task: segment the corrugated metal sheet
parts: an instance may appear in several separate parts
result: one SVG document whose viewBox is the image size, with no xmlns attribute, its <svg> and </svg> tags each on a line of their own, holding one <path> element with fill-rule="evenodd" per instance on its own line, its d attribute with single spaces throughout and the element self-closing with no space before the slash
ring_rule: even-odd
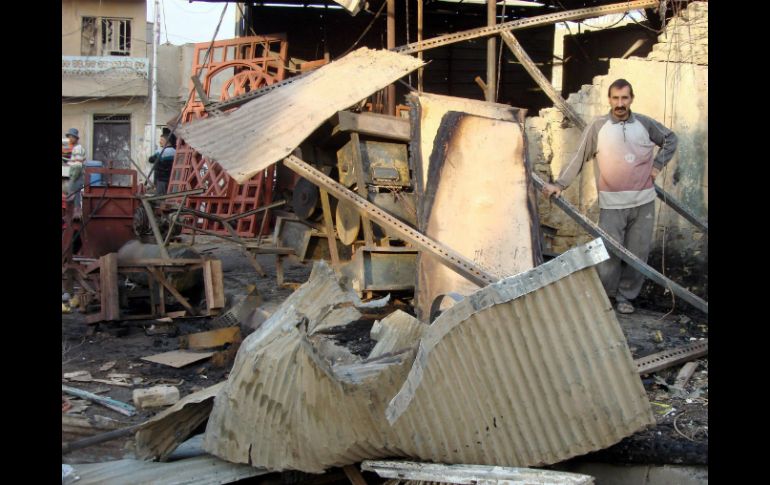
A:
<svg viewBox="0 0 770 485">
<path fill-rule="evenodd" d="M 405 448 L 413 457 L 436 462 L 530 466 L 554 463 L 611 445 L 654 422 L 647 397 L 636 371 L 628 346 L 595 269 L 591 266 L 608 257 L 600 238 L 534 269 L 483 288 L 443 313 L 425 334 L 406 383 L 388 406 L 388 419 L 394 426 L 417 430 L 420 438 Z"/>
<path fill-rule="evenodd" d="M 129 459 L 100 463 L 71 465 L 80 479 L 74 482 L 78 485 L 102 484 L 117 485 L 215 485 L 231 483 L 243 479 L 269 473 L 250 466 L 232 464 L 211 456 L 203 456 L 166 463 L 149 462 Z"/>
<path fill-rule="evenodd" d="M 250 177 L 286 156 L 320 125 L 338 111 L 348 107 L 390 84 L 424 64 L 416 58 L 387 51 L 361 48 L 287 85 L 283 86 L 245 104 L 233 112 L 217 117 L 209 117 L 181 126 L 177 131 L 192 147 L 203 155 L 218 162 L 238 183 L 242 183 Z"/>
<path fill-rule="evenodd" d="M 244 341 L 227 383 L 215 402 L 204 440 L 204 449 L 230 461 L 251 464 L 271 470 L 293 469 L 314 472 L 367 459 L 400 456 L 435 462 L 495 465 L 521 467 L 552 463 L 605 447 L 654 422 L 647 399 L 616 318 L 592 266 L 608 257 L 599 239 L 532 270 L 481 289 L 449 309 L 424 331 L 416 356 L 407 330 L 402 341 L 391 343 L 387 353 L 359 362 L 334 364 L 307 338 L 305 329 L 314 318 L 324 317 L 323 304 L 350 300 L 326 264 L 316 265 L 310 279 L 257 331 Z"/>
</svg>

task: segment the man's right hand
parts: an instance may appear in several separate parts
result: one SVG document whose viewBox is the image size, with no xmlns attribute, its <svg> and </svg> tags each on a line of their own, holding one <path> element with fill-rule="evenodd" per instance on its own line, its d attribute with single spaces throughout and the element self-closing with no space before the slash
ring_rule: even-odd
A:
<svg viewBox="0 0 770 485">
<path fill-rule="evenodd" d="M 558 198 L 563 190 L 557 185 L 549 183 L 545 183 L 542 192 L 544 196 L 548 199 L 554 195 Z"/>
</svg>

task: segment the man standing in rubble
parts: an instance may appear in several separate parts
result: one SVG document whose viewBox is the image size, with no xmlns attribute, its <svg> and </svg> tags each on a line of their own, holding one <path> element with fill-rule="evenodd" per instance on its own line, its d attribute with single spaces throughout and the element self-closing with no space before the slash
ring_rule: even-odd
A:
<svg viewBox="0 0 770 485">
<path fill-rule="evenodd" d="M 653 182 L 661 170 L 672 158 L 677 146 L 677 137 L 673 132 L 652 118 L 631 111 L 630 107 L 634 99 L 633 87 L 624 79 L 618 79 L 611 84 L 608 91 L 610 110 L 608 114 L 596 118 L 585 128 L 576 154 L 562 170 L 555 182 L 544 186 L 543 193 L 546 197 L 557 196 L 570 185 L 588 160 L 596 158 L 596 179 L 600 212 L 599 226 L 613 238 L 646 263 L 651 248 L 654 225 L 654 208 L 656 193 Z M 639 295 L 645 277 L 628 265 L 621 265 L 622 261 L 614 254 L 609 259 L 598 266 L 599 275 L 608 296 L 615 299 L 618 313 L 633 313 L 635 309 L 631 302 Z M 660 148 L 657 155 L 652 157 L 655 144 Z"/>
</svg>

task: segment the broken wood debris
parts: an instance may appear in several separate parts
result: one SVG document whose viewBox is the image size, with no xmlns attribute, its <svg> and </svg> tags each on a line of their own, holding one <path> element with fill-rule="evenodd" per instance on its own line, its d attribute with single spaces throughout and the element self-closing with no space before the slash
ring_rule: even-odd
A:
<svg viewBox="0 0 770 485">
<path fill-rule="evenodd" d="M 126 416 L 132 416 L 136 413 L 136 409 L 129 404 L 106 397 L 99 396 L 90 392 L 68 386 L 62 385 L 62 391 L 75 396 L 92 401 L 115 411 Z"/>
<path fill-rule="evenodd" d="M 181 336 L 179 339 L 180 348 L 184 349 L 199 350 L 215 348 L 228 344 L 240 339 L 240 328 L 235 326 L 218 329 Z"/>
<path fill-rule="evenodd" d="M 186 350 L 175 350 L 140 358 L 144 361 L 166 365 L 176 368 L 180 368 L 188 365 L 211 357 L 215 352 L 194 352 Z"/>
</svg>

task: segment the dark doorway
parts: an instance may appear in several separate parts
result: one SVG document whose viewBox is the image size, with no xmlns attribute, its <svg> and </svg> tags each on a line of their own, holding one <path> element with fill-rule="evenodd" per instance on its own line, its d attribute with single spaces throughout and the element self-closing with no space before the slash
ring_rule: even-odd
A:
<svg viewBox="0 0 770 485">
<path fill-rule="evenodd" d="M 130 164 L 131 144 L 130 115 L 94 115 L 93 146 L 93 159 L 105 162 L 105 167 L 108 161 L 113 161 L 113 168 L 129 168 Z"/>
<path fill-rule="evenodd" d="M 101 161 L 105 169 L 109 167 L 123 169 L 130 168 L 131 144 L 130 114 L 121 114 L 119 115 L 94 115 L 93 144 L 93 160 Z M 130 177 L 121 175 L 113 178 L 112 183 L 116 185 L 130 185 Z"/>
</svg>

